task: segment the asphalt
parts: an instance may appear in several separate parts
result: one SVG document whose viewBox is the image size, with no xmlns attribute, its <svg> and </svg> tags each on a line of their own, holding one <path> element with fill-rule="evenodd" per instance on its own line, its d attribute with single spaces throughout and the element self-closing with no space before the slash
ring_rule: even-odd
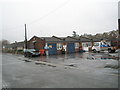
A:
<svg viewBox="0 0 120 90">
<path fill-rule="evenodd" d="M 109 53 L 79 53 L 79 54 L 59 55 L 48 56 L 44 56 L 29 58 L 25 58 L 21 55 L 7 54 L 3 54 L 2 57 L 2 84 L 3 88 L 48 88 L 118 88 L 118 69 L 114 68 L 105 68 L 106 64 L 109 62 L 118 62 L 118 58 L 116 56 L 108 54 Z M 25 60 L 29 60 L 28 62 Z M 38 64 L 35 63 L 38 62 Z M 115 55 L 117 54 L 116 52 Z"/>
</svg>

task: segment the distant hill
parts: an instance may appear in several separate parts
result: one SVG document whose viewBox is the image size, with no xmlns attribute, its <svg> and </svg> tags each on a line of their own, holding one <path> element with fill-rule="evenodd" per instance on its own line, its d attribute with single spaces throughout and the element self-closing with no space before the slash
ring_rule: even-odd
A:
<svg viewBox="0 0 120 90">
<path fill-rule="evenodd" d="M 108 39 L 117 39 L 119 34 L 118 35 L 118 30 L 113 30 L 113 31 L 101 33 L 98 33 L 94 35 L 88 34 L 80 35 L 84 37 L 90 38 L 93 39 L 91 38 L 96 38 L 105 39 L 103 38 Z"/>
</svg>

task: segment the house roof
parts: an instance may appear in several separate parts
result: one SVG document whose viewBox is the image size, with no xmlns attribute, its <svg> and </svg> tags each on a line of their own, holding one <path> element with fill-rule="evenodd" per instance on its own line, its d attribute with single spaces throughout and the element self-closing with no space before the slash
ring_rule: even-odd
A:
<svg viewBox="0 0 120 90">
<path fill-rule="evenodd" d="M 24 46 L 24 42 L 18 42 L 17 45 L 17 47 L 23 47 Z"/>
<path fill-rule="evenodd" d="M 81 37 L 73 37 L 69 36 L 65 37 L 59 37 L 53 36 L 51 37 L 38 37 L 41 39 L 45 40 L 47 42 L 80 42 L 78 41 L 87 42 L 91 42 L 91 39 L 84 37 L 79 36 Z"/>
<path fill-rule="evenodd" d="M 39 38 L 43 39 L 47 42 L 62 42 L 64 41 L 60 38 L 56 37 L 39 37 Z"/>
<path fill-rule="evenodd" d="M 13 43 L 5 45 L 4 44 L 5 48 L 11 48 L 20 47 L 24 47 L 24 42 L 15 42 L 17 43 Z"/>
<path fill-rule="evenodd" d="M 89 38 L 81 36 L 77 37 L 68 36 L 66 37 L 59 37 L 54 36 L 50 37 L 37 37 L 39 38 L 46 41 L 47 42 L 54 42 L 56 43 L 59 42 L 57 43 L 62 42 L 80 42 L 78 41 L 85 42 L 93 42 L 91 41 L 96 42 L 100 42 L 101 40 L 102 39 L 108 41 L 120 40 L 118 39 L 104 38 L 99 38 L 93 37 Z"/>
<path fill-rule="evenodd" d="M 79 42 L 80 40 L 76 38 L 69 36 L 65 38 L 65 41 L 68 42 Z"/>
<path fill-rule="evenodd" d="M 10 44 L 7 44 L 2 46 L 5 46 L 5 48 L 12 48 L 12 45 Z"/>
<path fill-rule="evenodd" d="M 85 42 L 91 42 L 92 40 L 92 39 L 81 36 L 79 37 L 75 37 L 78 39 L 80 39 L 80 41 Z"/>
<path fill-rule="evenodd" d="M 65 37 L 59 37 L 53 36 L 51 37 L 38 37 L 42 39 L 43 39 L 47 42 L 78 42 L 80 40 L 70 37 L 71 36 Z"/>
</svg>

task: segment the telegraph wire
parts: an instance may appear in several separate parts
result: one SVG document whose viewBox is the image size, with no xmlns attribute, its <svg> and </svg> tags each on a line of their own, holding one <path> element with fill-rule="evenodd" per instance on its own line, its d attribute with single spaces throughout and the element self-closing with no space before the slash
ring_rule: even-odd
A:
<svg viewBox="0 0 120 90">
<path fill-rule="evenodd" d="M 43 19 L 55 12 L 61 8 L 66 5 L 71 1 L 69 0 L 67 0 L 67 1 L 63 3 L 53 10 L 49 12 L 43 16 L 29 23 L 26 23 L 30 25 L 31 24 L 38 22 L 38 21 Z"/>
<path fill-rule="evenodd" d="M 58 10 L 69 3 L 70 1 L 71 0 L 67 0 L 67 1 L 63 3 L 53 10 L 49 12 L 41 17 L 28 23 L 25 24 L 30 25 L 31 25 L 45 18 Z M 9 29 L 15 29 L 24 28 L 24 24 L 22 25 L 21 25 L 11 28 L 6 28 Z M 3 29 L 4 31 L 4 28 Z"/>
</svg>

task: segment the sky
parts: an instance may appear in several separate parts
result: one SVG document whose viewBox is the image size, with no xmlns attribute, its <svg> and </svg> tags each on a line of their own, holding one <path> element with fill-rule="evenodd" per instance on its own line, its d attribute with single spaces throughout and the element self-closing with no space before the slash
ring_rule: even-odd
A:
<svg viewBox="0 0 120 90">
<path fill-rule="evenodd" d="M 19 41 L 23 41 L 24 39 L 24 24 L 28 25 L 27 26 L 27 33 L 28 39 L 29 39 L 35 35 L 39 37 L 53 36 L 70 36 L 72 35 L 72 31 L 76 31 L 78 33 L 77 34 L 81 35 L 85 33 L 89 34 L 93 34 L 107 32 L 118 29 L 117 21 L 118 19 L 118 1 L 120 0 L 1 0 L 0 3 L 0 25 L 1 25 L 0 29 L 2 32 L 1 34 L 0 32 L 0 36 L 2 36 L 2 39 L 6 39 L 10 41 L 10 42 Z"/>
</svg>

